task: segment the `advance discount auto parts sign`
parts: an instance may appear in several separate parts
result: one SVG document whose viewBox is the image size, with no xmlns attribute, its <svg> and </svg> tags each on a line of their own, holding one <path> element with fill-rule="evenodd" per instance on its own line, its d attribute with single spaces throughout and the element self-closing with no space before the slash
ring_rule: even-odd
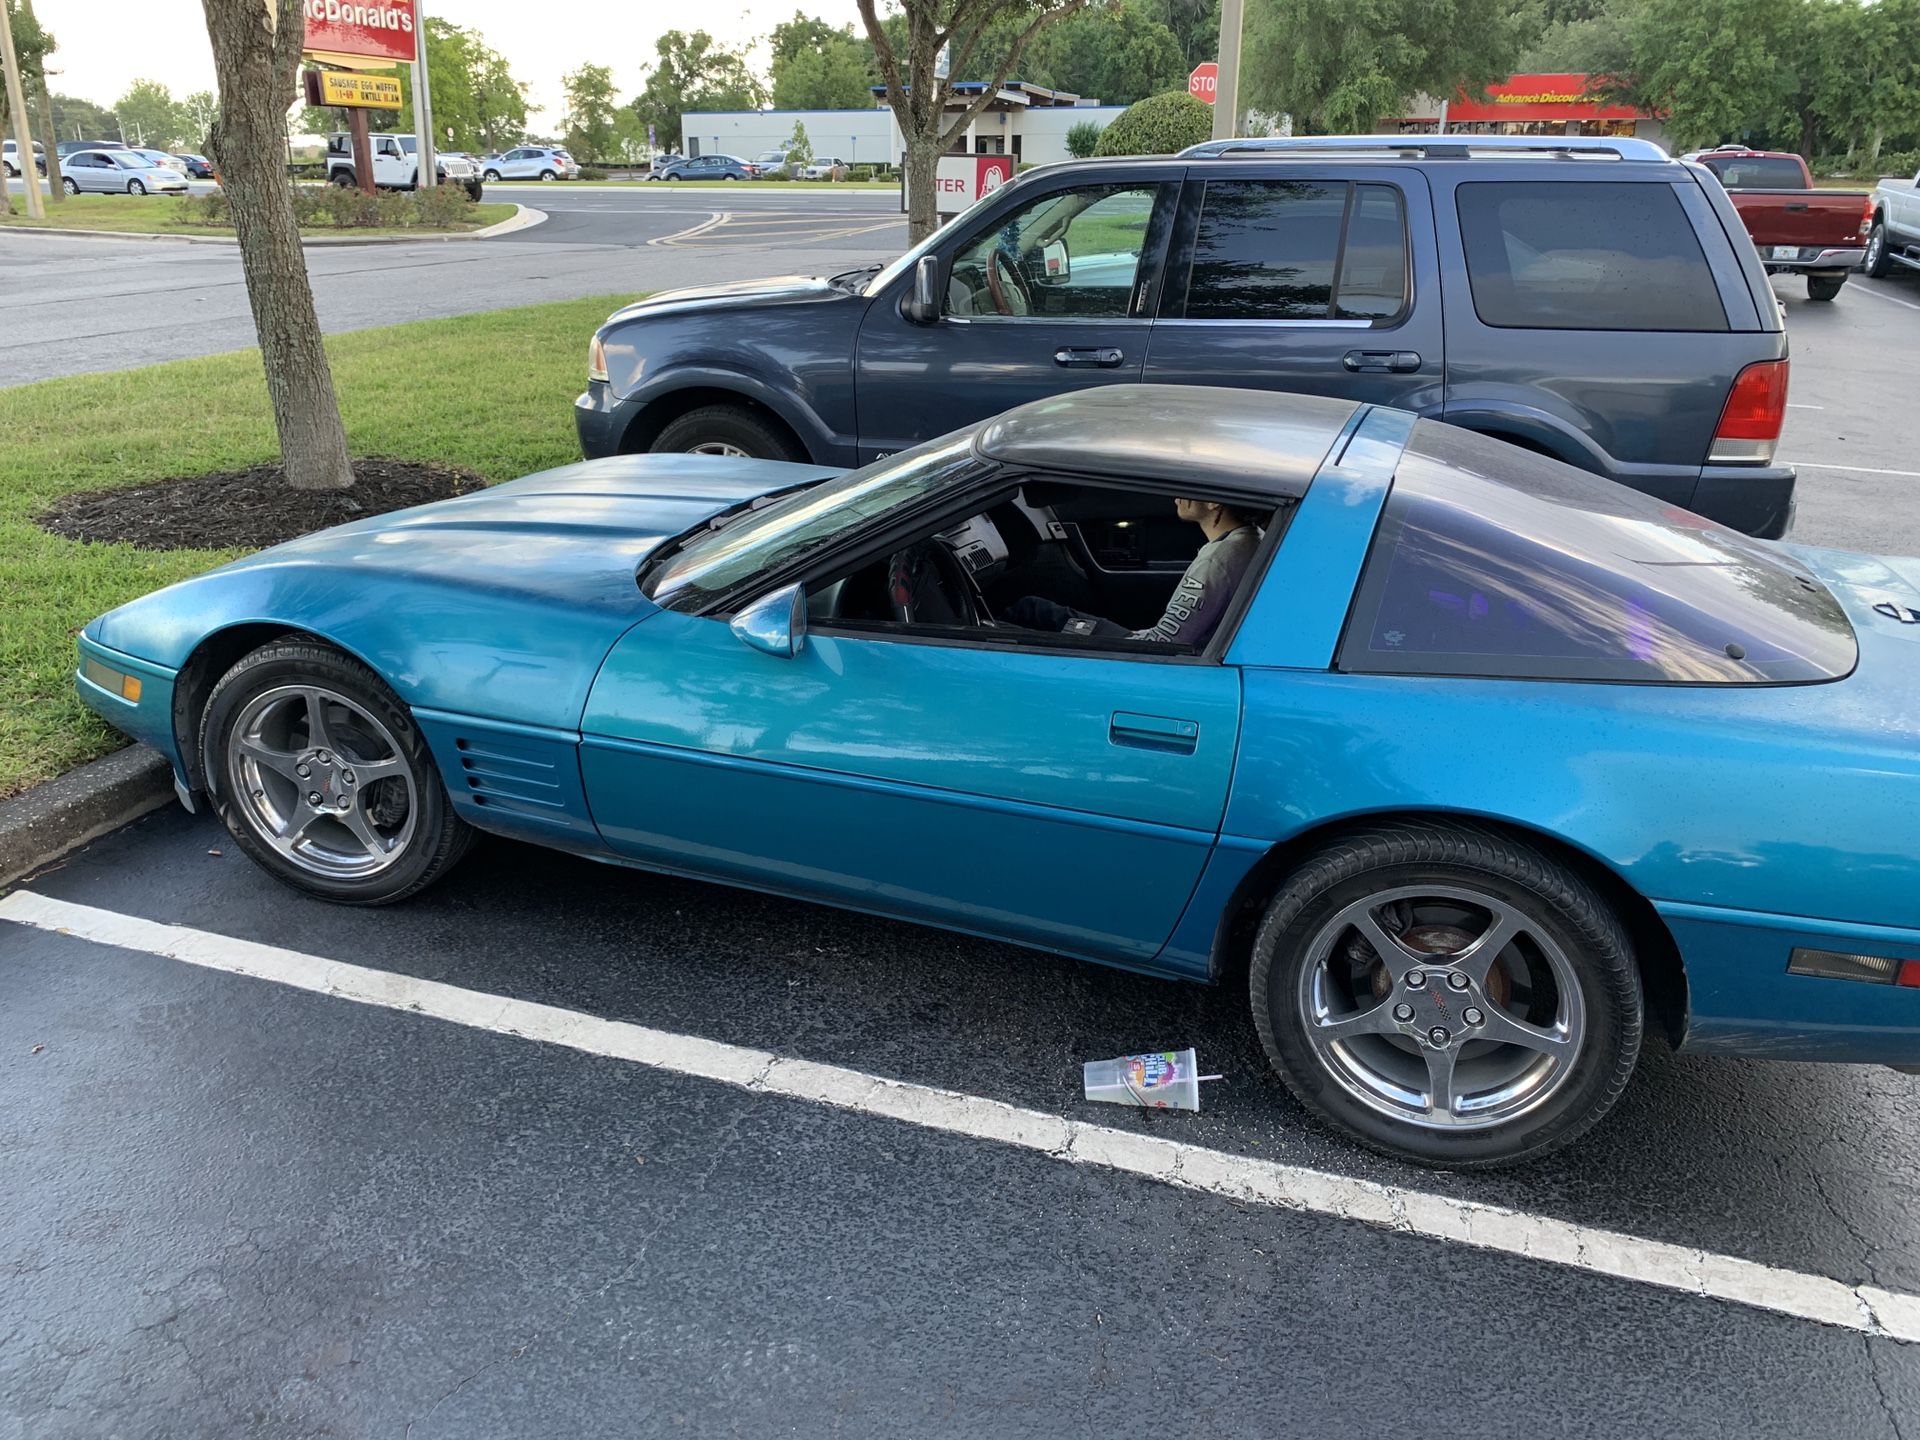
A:
<svg viewBox="0 0 1920 1440">
<path fill-rule="evenodd" d="M 352 0 L 303 0 L 305 31 L 303 50 L 311 54 L 379 59 L 385 61 L 411 61 L 415 58 L 416 28 L 413 0 L 377 0 L 373 3 L 356 3 Z"/>
</svg>

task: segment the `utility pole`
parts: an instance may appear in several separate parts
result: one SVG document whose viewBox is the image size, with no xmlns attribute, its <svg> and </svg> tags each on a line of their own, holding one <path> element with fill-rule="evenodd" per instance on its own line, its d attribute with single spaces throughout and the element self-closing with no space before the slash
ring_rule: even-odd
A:
<svg viewBox="0 0 1920 1440">
<path fill-rule="evenodd" d="M 412 99 L 415 116 L 417 169 L 417 185 L 422 188 L 434 186 L 437 175 L 428 70 L 426 24 L 424 0 L 416 0 L 414 8 L 416 55 L 411 71 Z"/>
<path fill-rule="evenodd" d="M 22 177 L 28 217 L 41 220 L 45 216 L 38 171 L 34 158 L 31 130 L 11 28 L 11 14 L 4 0 L 0 0 L 0 62 L 4 63 L 5 82 L 8 106 L 12 116 L 17 149 L 16 154 Z"/>
<path fill-rule="evenodd" d="M 1216 93 L 1212 119 L 1212 138 L 1216 140 L 1236 138 L 1240 109 L 1238 94 L 1244 7 L 1244 0 L 1222 0 L 1218 48 Z"/>
<path fill-rule="evenodd" d="M 45 153 L 50 201 L 56 204 L 63 202 L 65 195 L 59 163 L 56 128 L 53 119 L 51 93 L 43 55 L 37 92 L 40 136 Z M 30 20 L 34 17 L 31 0 L 21 0 L 22 13 Z"/>
</svg>

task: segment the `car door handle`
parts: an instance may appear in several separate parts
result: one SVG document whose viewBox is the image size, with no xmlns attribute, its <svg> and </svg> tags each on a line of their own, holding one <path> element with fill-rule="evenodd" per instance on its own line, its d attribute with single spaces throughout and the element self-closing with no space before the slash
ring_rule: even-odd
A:
<svg viewBox="0 0 1920 1440">
<path fill-rule="evenodd" d="M 1054 364 L 1066 368 L 1116 368 L 1124 362 L 1124 352 L 1118 348 L 1108 347 L 1086 348 L 1064 347 L 1057 350 L 1054 357 Z"/>
<path fill-rule="evenodd" d="M 1114 712 L 1110 719 L 1110 740 L 1113 744 L 1187 754 L 1196 752 L 1199 724 L 1191 720 L 1126 712 Z"/>
<path fill-rule="evenodd" d="M 1344 354 L 1342 363 L 1347 370 L 1355 372 L 1383 372 L 1406 373 L 1417 371 L 1422 363 L 1421 357 L 1416 351 L 1352 350 Z"/>
<path fill-rule="evenodd" d="M 1789 202 L 1783 207 L 1787 213 L 1800 213 L 1808 210 L 1808 204 L 1805 202 Z"/>
</svg>

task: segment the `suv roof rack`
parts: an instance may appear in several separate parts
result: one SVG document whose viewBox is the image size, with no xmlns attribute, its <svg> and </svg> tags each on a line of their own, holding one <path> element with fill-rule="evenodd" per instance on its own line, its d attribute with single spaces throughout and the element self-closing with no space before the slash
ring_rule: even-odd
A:
<svg viewBox="0 0 1920 1440">
<path fill-rule="evenodd" d="M 1240 155 L 1301 153 L 1374 154 L 1413 155 L 1425 158 L 1472 158 L 1476 155 L 1545 155 L 1568 159 L 1599 159 L 1666 162 L 1672 157 L 1653 141 L 1629 137 L 1550 137 L 1507 135 L 1428 134 L 1278 137 L 1213 140 L 1180 151 L 1180 158 L 1218 158 Z"/>
</svg>

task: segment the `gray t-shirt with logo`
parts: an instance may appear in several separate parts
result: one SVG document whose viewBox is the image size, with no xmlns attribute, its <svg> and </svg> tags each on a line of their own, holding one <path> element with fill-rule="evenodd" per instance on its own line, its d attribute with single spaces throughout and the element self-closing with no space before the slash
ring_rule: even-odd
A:
<svg viewBox="0 0 1920 1440">
<path fill-rule="evenodd" d="M 1160 620 L 1148 629 L 1131 632 L 1131 639 L 1199 646 L 1204 645 L 1219 622 L 1258 549 L 1262 533 L 1250 522 L 1202 546 L 1176 587 Z"/>
</svg>

